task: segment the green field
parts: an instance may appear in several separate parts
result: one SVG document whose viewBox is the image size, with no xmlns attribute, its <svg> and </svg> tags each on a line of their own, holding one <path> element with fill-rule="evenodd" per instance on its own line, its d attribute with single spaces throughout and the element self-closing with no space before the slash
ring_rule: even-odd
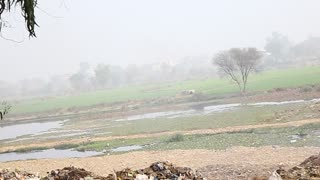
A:
<svg viewBox="0 0 320 180">
<path fill-rule="evenodd" d="M 197 80 L 169 83 L 165 83 L 154 85 L 146 85 L 125 87 L 109 90 L 92 92 L 71 96 L 62 96 L 44 100 L 39 98 L 24 101 L 14 104 L 14 108 L 12 109 L 12 113 L 38 112 L 52 110 L 61 108 L 78 107 L 96 105 L 94 104 L 108 103 L 131 100 L 138 99 L 144 99 L 168 96 L 173 96 L 182 91 L 188 89 L 194 89 L 199 92 L 212 96 L 217 96 L 229 93 L 234 93 L 238 91 L 237 87 L 233 83 L 226 79 L 209 79 L 205 80 Z M 258 74 L 252 75 L 249 80 L 248 89 L 250 91 L 263 91 L 275 88 L 280 88 L 295 87 L 310 84 L 320 84 L 320 67 L 305 67 L 303 68 L 269 71 Z"/>
</svg>

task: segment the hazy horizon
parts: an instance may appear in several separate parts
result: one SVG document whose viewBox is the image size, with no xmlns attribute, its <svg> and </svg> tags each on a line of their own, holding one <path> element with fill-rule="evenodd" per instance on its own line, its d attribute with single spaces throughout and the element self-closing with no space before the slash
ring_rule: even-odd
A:
<svg viewBox="0 0 320 180">
<path fill-rule="evenodd" d="M 66 1 L 38 1 L 41 9 L 37 9 L 37 20 L 40 27 L 36 29 L 37 38 L 28 39 L 20 15 L 9 18 L 16 28 L 4 31 L 3 36 L 19 41 L 23 40 L 22 44 L 0 39 L 0 47 L 2 51 L 1 64 L 0 80 L 13 81 L 30 77 L 47 77 L 57 74 L 70 74 L 76 71 L 80 62 L 86 61 L 93 65 L 101 63 L 125 66 L 129 64 L 144 64 L 168 60 L 177 60 L 189 56 L 204 56 L 209 57 L 218 51 L 234 47 L 254 46 L 261 49 L 264 47 L 266 37 L 270 36 L 272 32 L 279 32 L 288 36 L 291 41 L 296 42 L 302 41 L 310 36 L 320 36 L 320 24 L 316 23 L 319 16 L 317 9 L 320 5 L 320 1 L 302 1 L 292 0 L 278 1 L 274 0 L 266 1 L 255 1 L 251 0 L 239 1 L 215 1 L 205 0 L 201 1 L 181 0 L 171 1 L 167 0 L 159 1 L 138 0 L 108 1 L 99 0 L 89 4 L 82 0 L 70 0 Z"/>
</svg>

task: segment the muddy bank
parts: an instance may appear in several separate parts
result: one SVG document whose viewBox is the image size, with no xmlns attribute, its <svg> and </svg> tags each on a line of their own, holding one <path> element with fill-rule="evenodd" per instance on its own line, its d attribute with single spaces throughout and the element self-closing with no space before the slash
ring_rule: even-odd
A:
<svg viewBox="0 0 320 180">
<path fill-rule="evenodd" d="M 0 129 L 0 141 L 9 145 L 17 144 L 17 142 L 27 142 L 26 144 L 30 143 L 34 138 L 38 141 L 50 141 L 50 142 L 64 138 L 66 139 L 83 137 L 90 138 L 93 136 L 111 136 L 113 132 L 110 129 L 107 133 L 104 128 L 109 128 L 113 126 L 123 126 L 123 123 L 144 120 L 154 120 L 158 119 L 163 120 L 173 119 L 187 117 L 193 117 L 207 115 L 213 115 L 226 112 L 234 112 L 244 108 L 267 108 L 271 106 L 299 105 L 308 107 L 315 106 L 319 107 L 320 99 L 302 100 L 282 101 L 274 102 L 270 101 L 266 102 L 262 102 L 242 104 L 238 103 L 233 104 L 205 105 L 201 110 L 191 109 L 178 111 L 176 110 L 139 114 L 130 116 L 124 116 L 120 119 L 100 119 L 95 123 L 100 123 L 100 126 L 87 127 L 86 122 L 94 120 L 88 119 L 85 121 L 80 123 L 78 119 L 58 121 L 21 124 L 7 126 L 3 125 Z M 274 118 L 281 121 L 282 117 L 286 117 L 285 113 L 280 114 L 280 117 L 278 111 Z M 71 125 L 75 125 L 75 121 L 79 128 L 78 130 L 70 127 Z M 308 118 L 317 118 L 317 116 L 313 114 L 305 117 Z M 293 114 L 293 109 L 292 112 L 287 112 Z"/>
<path fill-rule="evenodd" d="M 48 149 L 59 145 L 68 144 L 79 144 L 89 142 L 101 141 L 105 141 L 119 139 L 133 139 L 138 138 L 157 137 L 165 135 L 173 135 L 178 133 L 186 135 L 203 134 L 213 134 L 230 132 L 234 132 L 246 130 L 262 128 L 271 127 L 290 127 L 294 126 L 296 127 L 314 123 L 320 123 L 320 119 L 307 119 L 303 120 L 281 123 L 274 123 L 255 125 L 251 125 L 235 126 L 222 128 L 210 129 L 191 130 L 187 131 L 171 131 L 158 133 L 146 134 L 141 134 L 122 136 L 97 137 L 88 139 L 88 138 L 67 139 L 42 143 L 33 143 L 29 144 L 0 147 L 0 153 L 7 152 L 11 152 L 19 149 L 28 148 L 47 147 Z"/>
</svg>

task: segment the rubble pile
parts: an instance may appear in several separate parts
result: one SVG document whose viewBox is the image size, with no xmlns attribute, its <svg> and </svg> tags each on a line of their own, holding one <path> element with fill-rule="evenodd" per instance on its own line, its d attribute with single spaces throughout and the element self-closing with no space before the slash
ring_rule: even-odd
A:
<svg viewBox="0 0 320 180">
<path fill-rule="evenodd" d="M 201 174 L 196 171 L 194 171 L 190 168 L 184 167 L 175 167 L 172 163 L 168 162 L 155 162 L 151 166 L 144 169 L 134 170 L 127 168 L 123 170 L 115 172 L 112 174 L 110 174 L 106 177 L 98 176 L 93 173 L 81 168 L 70 167 L 66 167 L 62 169 L 53 170 L 47 173 L 48 175 L 44 177 L 40 177 L 36 175 L 29 173 L 17 170 L 13 171 L 6 170 L 0 171 L 0 180 L 158 180 L 162 179 L 183 180 L 200 180 L 204 179 Z"/>
<path fill-rule="evenodd" d="M 107 178 L 102 177 L 94 175 L 93 173 L 85 170 L 86 169 L 71 167 L 66 167 L 62 169 L 52 170 L 49 174 L 48 172 L 48 176 L 41 179 L 42 180 L 79 180 L 83 179 L 84 180 L 88 180 L 97 179 L 106 180 Z"/>
<path fill-rule="evenodd" d="M 0 171 L 0 180 L 38 180 L 41 178 L 37 175 L 36 175 L 23 171 L 21 171 L 17 170 L 17 169 L 13 171 L 9 171 L 8 169 L 5 169 Z"/>
<path fill-rule="evenodd" d="M 184 167 L 177 167 L 172 164 L 173 163 L 167 162 L 155 162 L 157 163 L 153 163 L 150 167 L 143 169 L 137 170 L 125 169 L 121 171 L 115 172 L 115 175 L 109 175 L 108 177 L 110 178 L 116 176 L 118 180 L 119 179 L 131 180 L 136 179 L 141 180 L 145 180 L 172 179 L 187 179 L 200 180 L 204 179 L 200 173 L 196 171 L 194 171 L 190 168 Z"/>
<path fill-rule="evenodd" d="M 299 165 L 292 168 L 288 170 L 287 171 L 281 168 L 276 171 L 281 177 L 283 180 L 296 179 L 320 179 L 320 153 L 319 155 L 315 155 L 308 158 Z"/>
</svg>

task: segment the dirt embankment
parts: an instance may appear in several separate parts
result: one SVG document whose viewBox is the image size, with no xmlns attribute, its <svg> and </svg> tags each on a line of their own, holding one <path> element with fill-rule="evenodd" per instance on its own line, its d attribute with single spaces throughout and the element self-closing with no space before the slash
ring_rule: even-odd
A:
<svg viewBox="0 0 320 180">
<path fill-rule="evenodd" d="M 30 172 L 39 173 L 43 175 L 52 170 L 70 166 L 73 166 L 86 169 L 98 175 L 105 176 L 111 173 L 115 170 L 121 170 L 128 167 L 135 169 L 143 168 L 149 166 L 151 163 L 159 161 L 170 161 L 178 166 L 187 167 L 200 170 L 203 175 L 209 179 L 245 179 L 250 176 L 265 174 L 266 175 L 270 175 L 274 170 L 278 169 L 280 165 L 284 167 L 292 167 L 300 163 L 311 155 L 316 154 L 320 151 L 320 148 L 306 147 L 297 148 L 289 147 L 276 147 L 266 147 L 251 148 L 245 147 L 236 147 L 226 150 L 219 151 L 209 150 L 182 150 L 160 151 L 153 151 L 143 152 L 145 151 L 134 152 L 118 155 L 84 158 L 59 159 L 49 160 L 48 159 L 38 160 L 18 161 L 14 162 L 0 163 L 0 169 L 7 168 L 13 169 L 18 168 Z"/>
</svg>

